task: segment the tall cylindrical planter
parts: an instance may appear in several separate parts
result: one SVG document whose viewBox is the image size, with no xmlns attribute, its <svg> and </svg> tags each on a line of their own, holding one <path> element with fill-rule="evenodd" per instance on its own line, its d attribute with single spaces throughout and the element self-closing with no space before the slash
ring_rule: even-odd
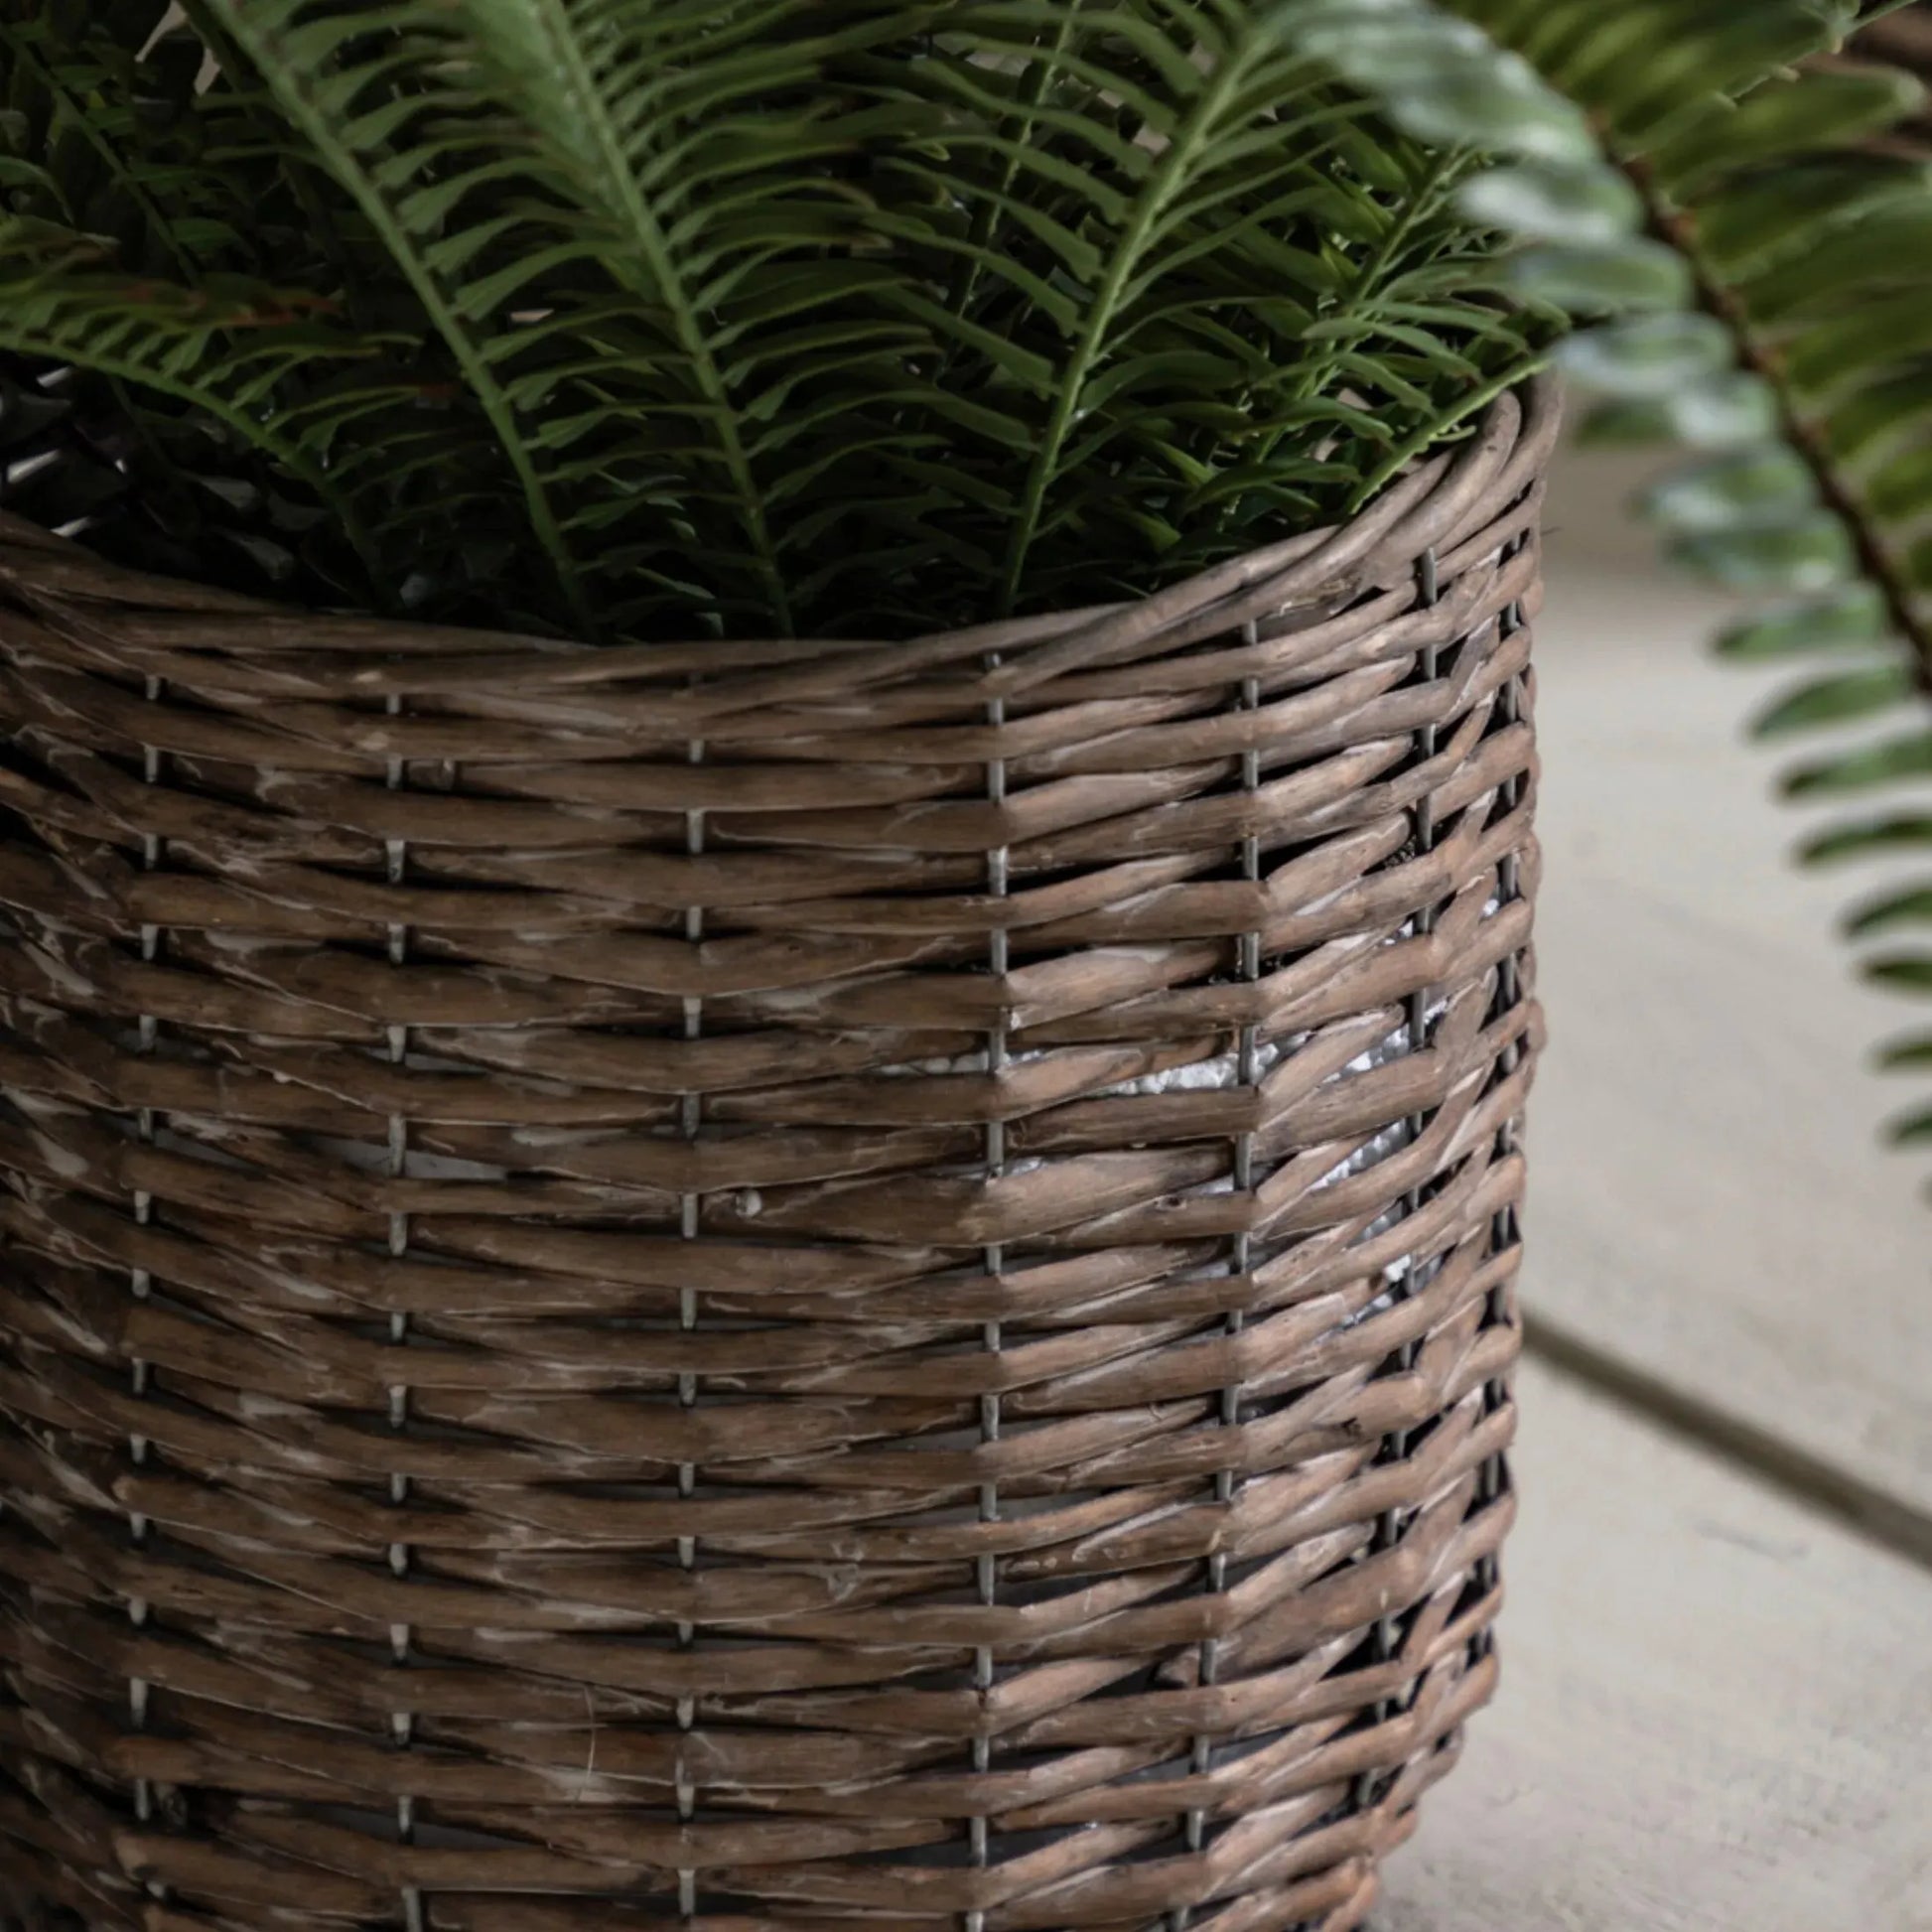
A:
<svg viewBox="0 0 1932 1932">
<path fill-rule="evenodd" d="M 717 643 L 597 649 L 287 612 L 116 571 L 14 520 L 0 525 L 0 1917 L 32 1932 L 613 1932 L 682 1922 L 717 1932 L 1336 1931 L 1361 1924 L 1387 1853 L 1491 1687 L 1522 1173 L 1516 1127 L 1534 1052 L 1529 628 L 1550 397 L 1535 390 L 1341 528 L 1284 543 L 1145 602 L 887 643 Z"/>
</svg>

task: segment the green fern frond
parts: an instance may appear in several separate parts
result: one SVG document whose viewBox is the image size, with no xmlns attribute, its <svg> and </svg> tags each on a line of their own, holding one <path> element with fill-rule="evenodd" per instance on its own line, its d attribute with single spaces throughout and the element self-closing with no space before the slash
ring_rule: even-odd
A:
<svg viewBox="0 0 1932 1932">
<path fill-rule="evenodd" d="M 104 243 L 58 226 L 18 216 L 0 219 L 0 347 L 62 363 L 75 363 L 157 392 L 200 410 L 260 449 L 308 487 L 330 512 L 373 574 L 380 554 L 362 507 L 329 465 L 329 443 L 345 415 L 383 410 L 396 398 L 393 390 L 367 389 L 304 420 L 290 409 L 290 389 L 321 366 L 377 356 L 384 345 L 345 335 L 331 326 L 308 295 L 231 281 L 194 288 L 129 275 L 113 266 Z"/>
<path fill-rule="evenodd" d="M 467 0 L 458 9 L 499 89 L 521 109 L 525 123 L 545 134 L 533 157 L 538 166 L 561 172 L 585 216 L 586 238 L 613 279 L 638 297 L 647 316 L 662 321 L 670 379 L 686 388 L 696 425 L 712 436 L 741 519 L 754 573 L 769 599 L 771 617 L 782 631 L 792 627 L 786 595 L 762 496 L 749 461 L 736 405 L 725 382 L 709 317 L 698 307 L 703 284 L 717 266 L 674 236 L 685 212 L 678 179 L 651 165 L 677 134 L 651 93 L 666 84 L 663 71 L 636 74 L 637 45 L 623 33 L 623 9 L 608 0 L 534 0 L 520 7 Z M 559 199 L 560 215 L 572 205 Z"/>
<path fill-rule="evenodd" d="M 920 9 L 827 8 L 812 0 L 488 0 L 345 9 L 309 0 L 198 0 L 238 45 L 382 240 L 516 473 L 531 521 L 579 627 L 627 631 L 681 613 L 741 629 L 797 627 L 789 586 L 806 539 L 790 506 L 805 493 L 798 418 L 846 422 L 848 451 L 868 451 L 900 390 L 918 386 L 926 336 L 914 319 L 874 300 L 882 272 L 859 257 L 883 245 L 864 225 L 866 153 L 917 111 L 846 84 L 838 69 L 887 35 L 916 44 Z M 845 495 L 862 511 L 869 495 L 864 477 L 845 480 Z M 871 497 L 889 504 L 897 489 L 881 473 Z"/>
<path fill-rule="evenodd" d="M 1200 61 L 1188 62 L 1184 44 L 1162 50 L 1170 94 L 1144 122 L 1136 153 L 1146 152 L 1132 196 L 1123 199 L 1103 244 L 1094 247 L 1077 327 L 1057 363 L 1042 367 L 1038 378 L 1050 387 L 1050 409 L 1031 461 L 1007 546 L 998 607 L 1005 614 L 1014 610 L 1050 494 L 1063 476 L 1070 450 L 1089 461 L 1097 453 L 1091 436 L 1073 442 L 1073 430 L 1088 408 L 1090 393 L 1113 374 L 1107 393 L 1116 397 L 1138 386 L 1142 364 L 1119 358 L 1116 337 L 1132 338 L 1133 307 L 1164 280 L 1160 253 L 1188 232 L 1189 204 L 1210 199 L 1223 172 L 1249 160 L 1257 136 L 1252 102 L 1259 97 L 1285 118 L 1301 108 L 1299 132 L 1311 132 L 1316 117 L 1300 99 L 1310 82 L 1279 32 L 1280 7 L 1260 9 L 1225 26 L 1208 16 Z M 1276 255 L 1291 300 L 1334 292 L 1318 257 Z M 1223 378 L 1253 380 L 1253 373 L 1202 345 L 1193 374 L 1208 395 Z M 982 60 L 998 42 L 976 33 L 970 16 L 951 29 L 964 60 Z M 1048 69 L 1080 49 L 1079 37 L 1055 33 L 1054 54 L 1034 53 Z M 1306 145 L 1297 158 L 1297 172 L 1310 155 Z"/>
<path fill-rule="evenodd" d="M 910 123 L 910 109 L 864 97 L 838 71 L 887 32 L 904 36 L 903 17 L 776 1 L 639 6 L 632 0 L 462 0 L 457 9 L 492 96 L 512 113 L 532 184 L 548 192 L 523 210 L 521 269 L 573 262 L 612 291 L 601 311 L 576 288 L 551 290 L 557 343 L 594 351 L 573 377 L 601 410 L 639 420 L 646 434 L 628 444 L 596 439 L 597 416 L 574 417 L 569 449 L 587 480 L 637 477 L 674 465 L 682 526 L 651 510 L 620 521 L 627 558 L 658 571 L 693 562 L 712 585 L 752 587 L 739 621 L 789 632 L 799 621 L 788 590 L 808 466 L 824 459 L 801 444 L 798 418 L 845 425 L 848 457 L 927 343 L 916 323 L 866 311 L 883 275 L 859 258 L 879 242 L 866 228 L 861 153 Z"/>
<path fill-rule="evenodd" d="M 508 320 L 500 300 L 483 300 L 472 281 L 479 251 L 514 224 L 514 216 L 496 213 L 460 224 L 472 192 L 515 179 L 517 165 L 487 143 L 470 81 L 472 64 L 444 6 L 414 3 L 383 7 L 378 18 L 316 0 L 204 0 L 207 13 L 248 60 L 323 165 L 355 203 L 452 356 L 521 487 L 531 530 L 577 622 L 595 635 L 597 614 L 585 581 L 585 563 L 567 541 L 560 508 L 512 394 L 502 335 Z"/>
<path fill-rule="evenodd" d="M 1832 728 L 1841 738 L 1785 774 L 1785 791 L 1804 800 L 1921 789 L 1932 774 L 1932 545 L 1922 535 L 1932 486 L 1932 171 L 1885 139 L 1923 100 L 1918 82 L 1888 68 L 1810 59 L 1837 49 L 1860 10 L 1816 0 L 1763 0 L 1746 11 L 1722 0 L 1644 0 L 1613 10 L 1578 0 L 1311 0 L 1302 33 L 1407 127 L 1482 139 L 1505 159 L 1466 185 L 1462 201 L 1516 248 L 1510 281 L 1527 300 L 1557 303 L 1586 326 L 1564 347 L 1571 369 L 1609 396 L 1586 428 L 1622 441 L 1669 434 L 1700 449 L 1696 466 L 1649 490 L 1644 506 L 1675 557 L 1728 588 L 1791 597 L 1788 608 L 1734 628 L 1719 647 L 1742 659 L 1829 653 L 1830 667 L 1788 691 L 1756 721 L 1766 738 Z M 1890 810 L 1881 819 L 1825 830 L 1805 850 L 1814 860 L 1932 854 L 1924 814 Z M 1932 925 L 1932 886 L 1914 880 L 1848 917 L 1853 939 Z M 1932 987 L 1932 956 L 1892 952 L 1864 962 L 1868 978 L 1907 993 Z"/>
<path fill-rule="evenodd" d="M 1548 334 L 1467 275 L 1431 281 L 1477 233 L 1449 195 L 1460 162 L 1390 131 L 1368 102 L 1295 48 L 1293 0 L 1133 8 L 970 0 L 946 8 L 927 58 L 863 77 L 926 103 L 924 139 L 891 151 L 878 167 L 879 226 L 904 261 L 933 264 L 922 285 L 888 293 L 939 342 L 941 382 L 899 416 L 969 471 L 982 495 L 969 508 L 948 504 L 909 525 L 908 536 L 956 543 L 962 570 L 998 586 L 1000 610 L 1066 600 L 1094 583 L 1094 559 L 1110 559 L 1120 573 L 1108 596 L 1217 561 L 1268 530 L 1341 515 L 1360 478 L 1395 446 L 1420 447 L 1460 427 L 1490 383 L 1505 387 L 1537 362 Z"/>
<path fill-rule="evenodd" d="M 328 0 L 187 0 L 219 71 L 184 117 L 212 165 L 167 179 L 167 207 L 215 235 L 238 188 L 268 210 L 304 284 L 354 328 L 413 341 L 412 377 L 452 385 L 446 420 L 412 431 L 400 467 L 420 491 L 525 524 L 545 568 L 518 572 L 537 623 L 614 634 L 923 624 L 1144 592 L 1288 529 L 1324 522 L 1542 359 L 1556 320 L 1484 279 L 1479 230 L 1452 199 L 1467 158 L 1402 136 L 1287 40 L 1295 0 L 1167 0 L 1160 6 L 1035 1 L 422 0 L 380 7 Z M 334 430 L 331 469 L 352 482 L 397 456 L 378 423 L 350 412 Z M 205 249 L 178 281 L 233 272 L 281 282 L 239 250 Z M 99 91 L 118 99 L 144 82 L 101 55 Z M 373 526 L 385 546 L 422 529 L 385 512 Z"/>
</svg>

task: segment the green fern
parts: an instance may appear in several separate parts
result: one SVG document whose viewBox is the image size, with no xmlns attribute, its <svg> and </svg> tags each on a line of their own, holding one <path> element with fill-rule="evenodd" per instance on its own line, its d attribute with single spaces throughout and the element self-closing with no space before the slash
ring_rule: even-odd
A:
<svg viewBox="0 0 1932 1932">
<path fill-rule="evenodd" d="M 392 391 L 362 387 L 289 404 L 290 378 L 320 362 L 375 354 L 381 345 L 340 335 L 321 319 L 307 296 L 255 286 L 215 284 L 196 289 L 130 277 L 110 264 L 99 245 L 67 229 L 16 215 L 0 221 L 0 346 L 78 364 L 144 386 L 198 409 L 252 441 L 316 494 L 371 569 L 379 567 L 379 555 L 360 508 L 326 463 L 327 440 L 346 414 L 387 407 Z"/>
<path fill-rule="evenodd" d="M 34 0 L 0 0 L 0 61 L 8 104 L 0 179 L 19 223 L 7 227 L 0 277 L 10 292 L 2 340 L 15 382 L 36 386 L 56 377 L 88 453 L 125 478 L 85 518 L 87 539 L 125 563 L 192 571 L 217 582 L 391 609 L 409 603 L 404 584 L 460 578 L 452 553 L 479 536 L 454 520 L 467 500 L 450 480 L 481 475 L 464 395 L 416 353 L 419 320 L 398 305 L 383 264 L 345 237 L 328 182 L 232 60 L 209 85 L 207 42 L 156 0 L 43 8 Z M 500 514 L 478 519 L 508 549 Z M 150 304 L 160 333 L 145 339 Z"/>
<path fill-rule="evenodd" d="M 200 48 L 177 31 L 155 44 L 167 18 L 166 0 L 138 0 L 82 21 L 78 42 L 68 43 L 45 15 L 0 16 L 0 41 L 10 76 L 8 107 L 13 123 L 11 175 L 16 208 L 82 229 L 114 235 L 135 267 L 192 274 L 197 238 L 191 223 L 170 216 L 169 207 L 194 188 L 182 175 L 158 180 L 168 166 L 156 126 L 194 85 Z"/>
<path fill-rule="evenodd" d="M 1381 98 L 1398 123 L 1442 137 L 1462 130 L 1511 158 L 1465 184 L 1463 204 L 1513 242 L 1512 284 L 1528 299 L 1567 307 L 1587 325 L 1562 351 L 1573 372 L 1608 395 L 1586 426 L 1599 441 L 1673 437 L 1700 450 L 1696 465 L 1653 487 L 1643 504 L 1675 558 L 1727 587 L 1791 601 L 1725 633 L 1718 648 L 1748 661 L 1826 658 L 1756 720 L 1767 739 L 1829 728 L 1856 735 L 1788 768 L 1783 789 L 1798 800 L 1876 799 L 1871 814 L 1827 827 L 1801 849 L 1813 864 L 1932 853 L 1932 815 L 1910 805 L 1932 778 L 1932 546 L 1923 529 L 1932 501 L 1932 167 L 1882 140 L 1924 101 L 1912 77 L 1881 67 L 1789 65 L 1839 45 L 1860 11 L 1815 0 L 1764 0 L 1747 11 L 1707 0 L 1647 0 L 1608 14 L 1593 0 L 1313 0 L 1303 41 Z M 1872 981 L 1909 993 L 1932 992 L 1932 947 L 1912 938 L 1932 925 L 1932 885 L 1922 876 L 1885 888 L 1847 915 L 1847 936 L 1892 942 L 1863 963 Z M 1915 1072 L 1932 1060 L 1932 1041 L 1913 1035 L 1886 1050 L 1886 1064 Z M 1899 1139 L 1932 1140 L 1932 1108 L 1896 1122 Z"/>
<path fill-rule="evenodd" d="M 626 632 L 701 610 L 721 628 L 793 630 L 794 521 L 828 453 L 798 436 L 798 399 L 852 451 L 888 427 L 881 411 L 926 344 L 917 326 L 866 302 L 880 275 L 867 264 L 859 159 L 903 113 L 841 85 L 838 64 L 903 22 L 789 0 L 638 6 L 634 0 L 485 0 L 381 9 L 380 19 L 308 0 L 208 0 L 208 10 L 266 78 L 288 114 L 375 229 L 490 425 L 577 628 Z"/>
<path fill-rule="evenodd" d="M 1391 132 L 1363 98 L 1292 50 L 1293 0 L 1204 0 L 1159 7 L 965 0 L 942 6 L 847 0 L 458 0 L 376 8 L 316 0 L 194 0 L 190 13 L 223 77 L 187 105 L 220 198 L 228 181 L 315 234 L 295 247 L 298 276 L 348 332 L 382 333 L 422 393 L 448 394 L 405 457 L 423 503 L 372 506 L 366 521 L 387 558 L 437 549 L 422 521 L 432 476 L 484 518 L 520 525 L 517 613 L 535 624 L 611 634 L 906 627 L 1147 591 L 1280 530 L 1344 514 L 1366 477 L 1390 474 L 1536 363 L 1547 338 L 1479 282 L 1480 234 L 1452 200 L 1460 160 Z M 330 469 L 340 480 L 398 474 L 395 426 L 346 414 L 331 427 Z M 130 202 L 188 194 L 171 156 L 128 170 L 114 234 L 139 236 Z M 172 265 L 183 286 L 262 267 L 227 248 Z M 102 98 L 138 84 L 101 53 L 90 79 Z M 220 209 L 195 209 L 198 235 L 221 233 Z"/>
<path fill-rule="evenodd" d="M 465 276 L 478 257 L 474 235 L 452 228 L 451 214 L 471 188 L 512 178 L 516 164 L 488 142 L 468 84 L 468 50 L 451 28 L 448 8 L 431 4 L 387 6 L 380 22 L 322 0 L 207 0 L 208 13 L 273 90 L 292 124 L 356 205 L 453 358 L 463 382 L 482 410 L 522 490 L 533 536 L 552 567 L 572 615 L 593 634 L 598 626 L 580 556 L 567 539 L 553 484 L 545 475 L 534 427 L 520 423 L 497 328 L 502 297 L 486 300 Z M 495 221 L 483 224 L 483 238 L 494 239 Z"/>
<path fill-rule="evenodd" d="M 983 414 L 948 420 L 941 397 L 929 404 L 938 428 L 982 467 L 990 513 L 972 559 L 999 587 L 998 610 L 1058 597 L 1092 554 L 1195 569 L 1241 543 L 1247 530 L 1338 512 L 1365 470 L 1410 435 L 1448 435 L 1476 405 L 1486 383 L 1518 380 L 1535 354 L 1490 297 L 1431 302 L 1430 273 L 1472 236 L 1449 198 L 1455 164 L 1377 125 L 1370 104 L 1301 53 L 1292 36 L 1298 1 L 1136 10 L 1124 29 L 1121 9 L 969 2 L 949 9 L 934 55 L 896 78 L 931 101 L 930 154 L 894 155 L 890 174 L 923 192 L 935 214 L 888 202 L 893 238 L 957 260 L 947 299 L 906 296 L 943 345 L 945 372 Z"/>
</svg>

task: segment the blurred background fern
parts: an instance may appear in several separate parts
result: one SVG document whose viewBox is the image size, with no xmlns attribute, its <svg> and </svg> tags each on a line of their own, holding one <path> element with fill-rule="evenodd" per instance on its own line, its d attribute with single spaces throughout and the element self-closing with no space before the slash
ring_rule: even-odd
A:
<svg viewBox="0 0 1932 1932">
<path fill-rule="evenodd" d="M 1673 554 L 1723 583 L 1778 602 L 1723 640 L 1733 656 L 1818 661 L 1757 724 L 1771 737 L 1831 730 L 1785 783 L 1848 808 L 1807 850 L 1821 864 L 1932 850 L 1932 184 L 1923 135 L 1924 15 L 1844 0 L 0 0 L 0 450 L 7 505 L 126 563 L 319 604 L 593 638 L 887 634 L 1146 593 L 1267 539 L 1338 519 L 1553 356 L 1605 397 L 1584 426 L 1598 440 L 1677 439 L 1697 455 L 1644 502 Z M 1906 878 L 1854 909 L 1868 974 L 1907 991 L 1932 992 L 1932 880 Z M 1932 1039 L 1893 1048 L 1899 1067 L 1932 1066 Z M 1932 1109 L 1899 1127 L 1932 1138 Z"/>
</svg>

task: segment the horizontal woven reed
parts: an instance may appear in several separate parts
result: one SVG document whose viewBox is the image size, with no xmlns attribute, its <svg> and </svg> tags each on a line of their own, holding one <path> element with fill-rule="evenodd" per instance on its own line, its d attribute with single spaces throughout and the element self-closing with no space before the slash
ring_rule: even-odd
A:
<svg viewBox="0 0 1932 1932">
<path fill-rule="evenodd" d="M 1539 1032 L 1526 969 L 1533 863 L 1528 647 L 1550 397 L 1536 390 L 1339 530 L 1292 540 L 1146 602 L 898 642 L 586 648 L 290 613 L 116 572 L 13 519 L 0 520 L 0 1909 L 34 1932 L 622 1929 L 1342 1932 L 1491 1685 L 1522 1168 L 1514 1131 Z"/>
</svg>

